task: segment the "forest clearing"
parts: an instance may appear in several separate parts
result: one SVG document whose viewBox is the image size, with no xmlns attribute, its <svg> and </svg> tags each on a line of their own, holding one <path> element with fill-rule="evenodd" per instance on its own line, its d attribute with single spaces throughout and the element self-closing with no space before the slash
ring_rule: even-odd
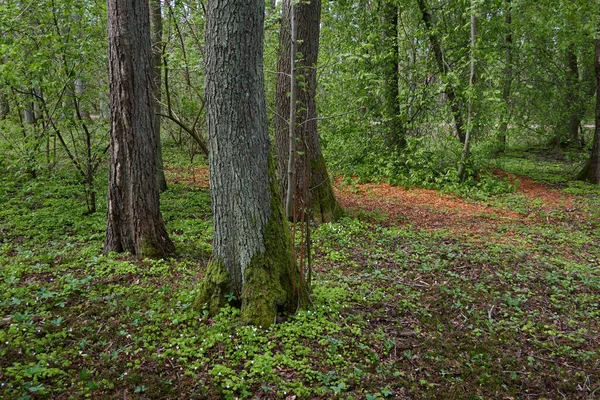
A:
<svg viewBox="0 0 600 400">
<path fill-rule="evenodd" d="M 307 0 L 44 0 L 0 2 L 0 399 L 426 399 L 600 399 L 600 0 Z"/>
<path fill-rule="evenodd" d="M 510 175 L 516 191 L 478 201 L 426 189 L 408 188 L 338 179 L 335 193 L 348 214 L 340 222 L 321 225 L 313 231 L 314 275 L 311 305 L 267 329 L 244 325 L 236 316 L 240 311 L 229 307 L 212 319 L 191 307 L 211 252 L 212 231 L 206 170 L 166 166 L 170 190 L 163 194 L 163 211 L 177 249 L 177 256 L 163 260 L 139 259 L 115 254 L 101 255 L 105 224 L 103 212 L 87 217 L 75 182 L 67 176 L 41 178 L 35 181 L 4 174 L 1 182 L 2 274 L 3 311 L 0 333 L 1 387 L 5 398 L 204 398 L 441 398 L 595 398 L 600 378 L 600 311 L 599 188 L 589 185 L 541 184 L 528 177 Z"/>
</svg>

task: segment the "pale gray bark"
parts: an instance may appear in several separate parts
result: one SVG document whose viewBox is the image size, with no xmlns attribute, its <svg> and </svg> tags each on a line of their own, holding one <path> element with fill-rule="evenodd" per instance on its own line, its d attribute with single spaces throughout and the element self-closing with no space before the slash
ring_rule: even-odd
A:
<svg viewBox="0 0 600 400">
<path fill-rule="evenodd" d="M 263 38 L 264 0 L 232 0 L 227 2 L 209 1 L 207 7 L 205 74 L 205 91 L 209 147 L 210 183 L 214 228 L 213 251 L 213 265 L 222 264 L 229 274 L 229 289 L 242 301 L 242 315 L 247 311 L 252 322 L 260 323 L 261 317 L 250 309 L 266 295 L 271 299 L 265 305 L 269 319 L 275 314 L 275 303 L 284 302 L 282 296 L 257 292 L 284 291 L 280 287 L 288 285 L 291 262 L 289 234 L 277 194 L 277 183 L 271 158 L 267 121 L 263 69 Z M 247 288 L 249 278 L 266 272 L 276 282 L 261 282 L 261 288 Z M 206 291 L 214 293 L 218 288 L 211 287 Z M 269 230 L 280 232 L 274 236 Z"/>
</svg>

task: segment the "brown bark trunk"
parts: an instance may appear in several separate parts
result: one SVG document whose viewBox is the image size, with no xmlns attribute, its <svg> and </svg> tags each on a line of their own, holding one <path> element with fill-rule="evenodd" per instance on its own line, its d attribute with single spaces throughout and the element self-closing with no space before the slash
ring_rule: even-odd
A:
<svg viewBox="0 0 600 400">
<path fill-rule="evenodd" d="M 277 183 L 274 164 L 271 158 L 264 90 L 263 61 L 263 28 L 265 5 L 264 0 L 231 0 L 227 2 L 209 1 L 207 7 L 205 74 L 205 92 L 209 146 L 210 184 L 214 225 L 213 256 L 201 286 L 196 306 L 207 305 L 211 313 L 217 313 L 228 294 L 233 294 L 241 304 L 242 317 L 252 323 L 264 326 L 274 322 L 277 307 L 288 305 L 292 297 L 291 271 L 292 264 L 290 235 L 277 191 Z"/>
<path fill-rule="evenodd" d="M 316 94 L 318 49 L 320 26 L 321 0 L 309 1 L 296 4 L 297 37 L 298 41 L 296 68 L 298 76 L 296 87 L 298 95 L 296 110 L 296 148 L 297 156 L 295 176 L 295 199 L 296 209 L 308 209 L 311 218 L 317 222 L 329 222 L 337 220 L 342 215 L 342 210 L 337 201 L 333 192 L 332 185 L 321 150 L 317 126 Z M 288 95 L 290 91 L 291 53 L 290 17 L 291 0 L 284 0 L 282 4 L 282 23 L 280 37 L 280 49 L 278 61 L 278 71 L 276 89 L 276 110 L 275 133 L 277 157 L 277 168 L 281 198 L 285 200 L 287 193 L 287 165 L 289 154 L 288 122 L 286 118 L 290 113 L 290 103 Z"/>
<path fill-rule="evenodd" d="M 159 208 L 159 193 L 156 177 L 156 144 L 152 92 L 151 48 L 149 26 L 148 0 L 108 0 L 108 26 L 111 129 L 109 186 L 108 193 L 108 219 L 104 251 L 129 252 L 140 257 L 162 257 L 174 251 L 174 246 L 168 236 Z"/>
<path fill-rule="evenodd" d="M 595 39 L 595 63 L 596 85 L 596 96 L 595 119 L 595 129 L 592 150 L 588 161 L 582 170 L 578 175 L 577 179 L 588 181 L 596 184 L 600 184 L 600 39 Z"/>
<path fill-rule="evenodd" d="M 434 57 L 439 70 L 445 77 L 449 73 L 449 69 L 447 65 L 444 61 L 442 45 L 438 35 L 436 34 L 432 16 L 424 0 L 417 0 L 418 4 L 431 46 L 434 53 Z M 454 119 L 456 132 L 459 140 L 464 144 L 465 140 L 465 133 L 463 117 L 460 109 L 460 105 L 452 85 L 448 83 L 445 87 L 445 91 L 451 110 Z"/>
<path fill-rule="evenodd" d="M 163 32 L 162 21 L 161 0 L 150 0 L 151 24 L 152 57 L 153 75 L 153 84 L 155 120 L 154 125 L 157 149 L 156 156 L 156 175 L 159 189 L 162 193 L 167 190 L 167 184 L 164 172 L 161 138 L 161 96 L 162 88 L 161 84 L 162 48 L 162 36 Z"/>
</svg>

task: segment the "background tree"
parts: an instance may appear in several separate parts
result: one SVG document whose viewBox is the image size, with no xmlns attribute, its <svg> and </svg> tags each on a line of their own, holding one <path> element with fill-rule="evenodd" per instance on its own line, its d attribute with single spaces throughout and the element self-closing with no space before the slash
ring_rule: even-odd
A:
<svg viewBox="0 0 600 400">
<path fill-rule="evenodd" d="M 257 325 L 267 326 L 274 322 L 278 307 L 289 305 L 292 299 L 292 264 L 290 236 L 279 196 L 274 162 L 271 155 L 267 122 L 263 70 L 263 25 L 265 13 L 265 0 L 233 0 L 228 2 L 210 1 L 207 5 L 206 50 L 205 59 L 207 119 L 210 150 L 209 161 L 214 233 L 212 259 L 208 266 L 196 304 L 200 306 L 206 305 L 211 313 L 216 313 L 228 298 L 236 297 L 244 319 Z"/>
<path fill-rule="evenodd" d="M 596 85 L 596 96 L 595 119 L 595 125 L 593 143 L 589 159 L 578 175 L 578 179 L 588 181 L 596 184 L 600 184 L 600 38 L 596 38 L 595 43 L 595 63 Z"/>
<path fill-rule="evenodd" d="M 155 135 L 152 90 L 152 74 L 149 11 L 147 0 L 108 0 L 108 29 L 111 129 L 110 166 L 108 196 L 108 218 L 104 251 L 129 252 L 140 257 L 162 257 L 174 251 L 174 246 L 168 235 L 160 212 L 158 183 L 156 177 L 156 158 L 157 144 Z"/>
<path fill-rule="evenodd" d="M 157 149 L 156 156 L 156 174 L 160 192 L 167 190 L 167 184 L 164 172 L 161 139 L 161 95 L 162 89 L 161 85 L 163 49 L 163 43 L 162 38 L 163 34 L 162 13 L 162 9 L 161 0 L 150 0 L 151 26 L 152 55 L 153 77 L 152 81 L 154 97 L 155 101 L 154 105 L 155 119 L 154 125 Z"/>
<path fill-rule="evenodd" d="M 337 220 L 343 213 L 334 195 L 325 160 L 322 154 L 318 131 L 316 98 L 317 82 L 317 66 L 319 43 L 321 0 L 306 2 L 302 1 L 295 5 L 295 11 L 297 31 L 297 52 L 292 52 L 291 20 L 292 0 L 284 0 L 282 4 L 282 15 L 276 89 L 276 109 L 275 132 L 280 193 L 285 202 L 288 191 L 288 162 L 290 150 L 289 122 L 286 118 L 290 113 L 290 100 L 292 69 L 292 53 L 297 54 L 295 71 L 297 78 L 294 89 L 297 94 L 297 100 L 295 108 L 295 149 L 296 153 L 294 194 L 297 210 L 307 209 L 312 219 L 319 222 L 329 222 Z"/>
</svg>

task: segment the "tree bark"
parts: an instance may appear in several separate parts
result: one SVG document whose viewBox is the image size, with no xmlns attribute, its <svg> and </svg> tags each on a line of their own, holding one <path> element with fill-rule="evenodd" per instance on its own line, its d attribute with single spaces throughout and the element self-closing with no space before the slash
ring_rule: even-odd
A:
<svg viewBox="0 0 600 400">
<path fill-rule="evenodd" d="M 335 197 L 321 148 L 317 125 L 316 95 L 318 50 L 320 27 L 321 0 L 314 0 L 310 2 L 301 2 L 296 5 L 297 37 L 298 42 L 296 66 L 298 78 L 296 82 L 297 99 L 296 110 L 296 140 L 295 199 L 296 209 L 307 209 L 310 216 L 316 223 L 336 221 L 343 212 Z M 288 121 L 284 117 L 290 115 L 290 103 L 288 94 L 291 88 L 290 82 L 291 68 L 291 41 L 290 22 L 291 0 L 282 0 L 282 18 L 276 89 L 276 107 L 275 132 L 277 159 L 277 168 L 281 198 L 285 201 L 288 183 L 287 173 L 289 149 Z"/>
<path fill-rule="evenodd" d="M 443 50 L 439 36 L 436 34 L 432 16 L 424 0 L 417 0 L 421 14 L 422 20 L 425 26 L 426 30 L 434 55 L 436 63 L 440 72 L 445 76 L 449 73 L 449 69 L 444 60 L 443 54 Z M 445 93 L 448 99 L 452 114 L 454 119 L 456 132 L 459 140 L 464 144 L 465 140 L 465 135 L 464 122 L 459 103 L 453 87 L 449 82 L 445 87 Z"/>
<path fill-rule="evenodd" d="M 211 314 L 217 313 L 227 297 L 235 296 L 239 303 L 243 319 L 256 325 L 267 326 L 274 322 L 278 308 L 292 303 L 292 263 L 290 234 L 277 190 L 277 182 L 268 135 L 263 69 L 263 27 L 265 7 L 265 0 L 231 0 L 227 2 L 209 1 L 206 8 L 205 59 L 205 92 L 209 146 L 210 184 L 214 226 L 213 257 L 208 266 L 196 303 L 197 307 L 206 306 Z"/>
<path fill-rule="evenodd" d="M 512 82 L 513 68 L 512 64 L 513 50 L 512 23 L 512 0 L 505 0 L 505 24 L 506 34 L 504 42 L 505 46 L 505 58 L 504 77 L 502 97 L 505 109 L 503 110 L 502 119 L 499 129 L 499 152 L 503 153 L 506 148 L 508 125 L 511 113 L 511 102 L 510 98 Z"/>
<path fill-rule="evenodd" d="M 580 122 L 583 114 L 582 110 L 583 106 L 579 92 L 580 80 L 579 76 L 578 59 L 575 50 L 575 45 L 571 43 L 568 48 L 566 56 L 567 60 L 567 71 L 566 88 L 567 92 L 566 99 L 566 108 L 568 111 L 568 120 L 566 124 L 568 128 L 567 143 L 574 145 L 577 147 L 581 147 L 581 143 L 579 140 L 579 132 Z"/>
<path fill-rule="evenodd" d="M 154 125 L 157 149 L 156 156 L 156 175 L 159 189 L 162 193 L 167 190 L 167 184 L 164 172 L 161 138 L 161 94 L 162 90 L 161 79 L 161 73 L 163 46 L 162 39 L 163 34 L 161 0 L 150 0 L 151 26 L 152 55 L 153 77 L 152 81 L 153 85 L 155 121 Z"/>
<path fill-rule="evenodd" d="M 160 212 L 158 187 L 156 177 L 156 144 L 152 92 L 151 48 L 148 0 L 108 0 L 109 77 L 111 126 L 110 133 L 110 163 L 108 197 L 108 218 L 104 251 L 127 252 L 140 257 L 162 257 L 174 251 L 174 246 L 168 235 Z"/>
<path fill-rule="evenodd" d="M 470 5 L 471 11 L 470 20 L 471 24 L 470 29 L 471 34 L 470 39 L 470 67 L 469 90 L 468 101 L 467 122 L 467 126 L 464 144 L 459 167 L 458 170 L 458 177 L 461 182 L 465 179 L 466 163 L 470 154 L 470 141 L 473 130 L 473 122 L 474 112 L 473 108 L 474 104 L 474 87 L 476 76 L 476 59 L 475 55 L 476 45 L 476 33 L 477 25 L 475 5 L 474 0 L 471 0 Z"/>
<path fill-rule="evenodd" d="M 595 64 L 596 86 L 596 96 L 595 119 L 595 129 L 593 143 L 590 157 L 588 161 L 580 172 L 577 177 L 580 180 L 591 182 L 596 184 L 600 184 L 600 38 L 595 39 Z"/>
<path fill-rule="evenodd" d="M 394 150 L 402 150 L 406 145 L 406 137 L 404 129 L 401 122 L 400 114 L 399 91 L 399 70 L 398 62 L 399 58 L 398 45 L 398 5 L 393 1 L 385 0 L 383 6 L 383 18 L 384 30 L 383 38 L 384 50 L 388 55 L 385 65 L 385 103 L 387 125 L 386 140 L 388 146 Z M 389 50 L 386 46 L 390 46 Z"/>
</svg>

